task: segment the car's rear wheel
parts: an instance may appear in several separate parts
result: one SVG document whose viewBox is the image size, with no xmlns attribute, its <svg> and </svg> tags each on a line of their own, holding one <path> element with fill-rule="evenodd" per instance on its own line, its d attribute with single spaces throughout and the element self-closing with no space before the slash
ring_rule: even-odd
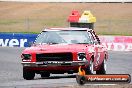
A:
<svg viewBox="0 0 132 88">
<path fill-rule="evenodd" d="M 42 78 L 47 77 L 51 76 L 50 75 L 50 73 L 48 72 L 43 72 L 40 74 Z"/>
<path fill-rule="evenodd" d="M 94 65 L 92 60 L 90 60 L 90 63 L 88 67 L 86 68 L 85 69 L 85 73 L 88 74 L 93 74 L 94 72 Z"/>
<path fill-rule="evenodd" d="M 27 70 L 28 69 L 23 68 L 23 78 L 27 80 L 31 80 L 34 79 L 35 76 L 35 72 Z"/>
<path fill-rule="evenodd" d="M 107 68 L 106 63 L 106 59 L 104 59 L 103 63 L 101 65 L 100 69 L 96 71 L 96 74 L 106 74 L 106 66 Z"/>
</svg>

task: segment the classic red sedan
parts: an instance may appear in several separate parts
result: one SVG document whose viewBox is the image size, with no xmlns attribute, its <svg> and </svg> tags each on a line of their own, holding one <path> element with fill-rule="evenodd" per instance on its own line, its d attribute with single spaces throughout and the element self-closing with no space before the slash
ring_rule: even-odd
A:
<svg viewBox="0 0 132 88">
<path fill-rule="evenodd" d="M 96 72 L 96 74 L 105 74 L 106 72 L 106 62 L 108 57 L 108 53 L 106 48 L 102 45 L 98 37 L 94 31 L 94 30 L 86 28 L 47 28 L 49 29 L 45 29 L 39 34 L 34 43 L 31 47 L 25 49 L 22 53 L 21 57 L 22 57 L 23 73 L 23 78 L 29 80 L 34 79 L 35 75 L 35 73 L 41 75 L 41 77 L 49 77 L 51 73 L 54 74 L 62 74 L 67 73 L 71 74 L 73 73 L 77 73 L 78 71 L 79 66 L 83 66 L 82 67 L 86 73 L 87 74 L 92 74 Z"/>
</svg>

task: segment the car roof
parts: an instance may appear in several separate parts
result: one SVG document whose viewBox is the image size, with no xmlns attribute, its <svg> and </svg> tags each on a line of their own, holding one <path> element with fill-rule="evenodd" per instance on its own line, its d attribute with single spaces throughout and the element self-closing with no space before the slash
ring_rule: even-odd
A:
<svg viewBox="0 0 132 88">
<path fill-rule="evenodd" d="M 91 31 L 93 29 L 85 28 L 81 28 L 73 27 L 70 27 L 66 28 L 47 28 L 42 31 Z"/>
</svg>

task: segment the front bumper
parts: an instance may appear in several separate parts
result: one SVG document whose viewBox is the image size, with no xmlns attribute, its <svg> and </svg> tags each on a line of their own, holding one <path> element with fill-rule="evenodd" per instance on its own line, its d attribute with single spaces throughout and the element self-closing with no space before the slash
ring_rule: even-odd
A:
<svg viewBox="0 0 132 88">
<path fill-rule="evenodd" d="M 55 66 L 81 66 L 88 65 L 88 61 L 46 61 L 44 62 L 22 62 L 21 64 L 25 67 L 42 67 Z"/>
</svg>

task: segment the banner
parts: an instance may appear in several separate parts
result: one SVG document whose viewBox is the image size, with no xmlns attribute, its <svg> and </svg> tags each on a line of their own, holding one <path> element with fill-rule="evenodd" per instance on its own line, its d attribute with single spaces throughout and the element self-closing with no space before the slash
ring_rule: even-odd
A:
<svg viewBox="0 0 132 88">
<path fill-rule="evenodd" d="M 33 41 L 34 43 L 35 38 L 36 40 L 37 34 L 26 34 L 12 33 L 0 33 L 0 46 L 7 47 L 5 46 L 14 47 L 28 47 Z"/>
<path fill-rule="evenodd" d="M 100 39 L 102 43 L 105 47 L 107 47 L 108 50 L 119 51 L 132 51 L 132 36 L 99 36 Z"/>
<path fill-rule="evenodd" d="M 33 43 L 35 40 L 38 34 L 30 34 L 14 33 L 0 33 L 0 46 L 5 47 L 7 46 L 12 47 L 29 47 L 31 43 Z M 102 44 L 106 47 L 107 47 L 108 50 L 119 51 L 132 51 L 132 36 L 99 36 L 100 39 Z"/>
</svg>

